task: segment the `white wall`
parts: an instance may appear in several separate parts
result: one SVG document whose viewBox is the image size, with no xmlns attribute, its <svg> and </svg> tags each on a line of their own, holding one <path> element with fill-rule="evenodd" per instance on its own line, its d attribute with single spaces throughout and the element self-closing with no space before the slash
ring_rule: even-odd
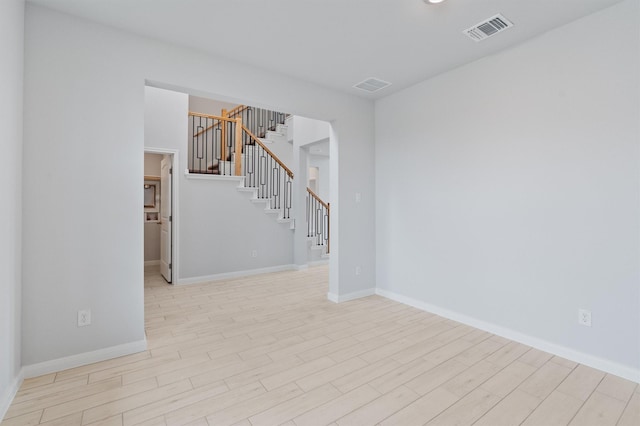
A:
<svg viewBox="0 0 640 426">
<path fill-rule="evenodd" d="M 639 102 L 640 54 L 637 0 L 628 1 L 550 32 L 520 46 L 444 74 L 376 102 L 376 168 L 377 282 L 381 289 L 507 329 L 576 354 L 584 360 L 637 378 L 640 366 L 639 187 Z M 588 328 L 577 324 L 579 307 L 593 311 L 593 326 Z"/>
<path fill-rule="evenodd" d="M 193 96 L 189 96 L 189 111 L 211 115 L 220 116 L 222 109 L 226 109 L 228 111 L 236 107 L 238 104 Z"/>
<path fill-rule="evenodd" d="M 249 199 L 249 194 L 244 194 L 237 191 L 238 181 L 214 181 L 189 179 L 181 182 L 180 203 L 180 279 L 189 279 L 227 273 L 288 265 L 293 264 L 293 233 L 287 224 L 278 223 L 273 216 L 264 213 L 265 204 L 253 204 Z M 251 257 L 254 249 L 257 253 L 257 258 Z"/>
<path fill-rule="evenodd" d="M 343 224 L 349 232 L 331 239 L 341 248 L 331 259 L 333 291 L 347 293 L 374 287 L 375 248 L 373 208 L 373 106 L 371 102 L 286 77 L 137 36 L 28 4 L 25 61 L 25 114 L 40 118 L 38 124 L 25 129 L 25 154 L 34 173 L 24 173 L 24 304 L 23 363 L 30 364 L 143 339 L 143 225 L 138 216 L 143 194 L 138 188 L 143 176 L 144 116 L 144 81 L 171 87 L 186 88 L 192 95 L 277 109 L 333 122 L 341 142 L 338 148 L 341 167 L 340 187 L 331 188 L 337 211 L 332 224 Z M 77 309 L 93 309 L 93 325 L 79 329 L 75 324 Z M 353 194 L 362 191 L 366 217 L 353 204 Z M 353 273 L 355 261 L 362 265 L 364 273 L 356 278 Z M 43 215 L 41 205 L 58 206 Z M 102 158 L 97 163 L 86 158 Z M 94 226 L 97 217 L 101 226 Z"/>
<path fill-rule="evenodd" d="M 24 0 L 5 0 L 0 3 L 0 94 L 0 145 L 2 153 L 0 157 L 0 200 L 3 200 L 0 212 L 0 267 L 3 275 L 0 284 L 0 422 L 16 386 L 16 380 L 20 368 L 21 338 L 20 318 L 21 314 L 21 263 L 22 167 L 23 111 L 23 59 L 24 37 Z"/>
<path fill-rule="evenodd" d="M 292 132 L 289 132 L 295 140 L 296 145 L 304 146 L 328 139 L 330 130 L 330 124 L 325 121 L 298 116 L 294 116 L 288 123 L 292 127 Z"/>
<path fill-rule="evenodd" d="M 237 192 L 238 180 L 198 180 L 185 177 L 187 142 L 187 95 L 172 91 L 147 86 L 145 90 L 145 145 L 160 148 L 180 150 L 179 158 L 184 166 L 177 174 L 179 187 L 179 280 L 292 264 L 292 232 L 287 225 L 278 223 L 275 218 L 264 213 L 264 204 L 255 205 L 249 201 L 249 194 Z M 258 251 L 256 259 L 251 256 L 253 250 Z"/>
</svg>

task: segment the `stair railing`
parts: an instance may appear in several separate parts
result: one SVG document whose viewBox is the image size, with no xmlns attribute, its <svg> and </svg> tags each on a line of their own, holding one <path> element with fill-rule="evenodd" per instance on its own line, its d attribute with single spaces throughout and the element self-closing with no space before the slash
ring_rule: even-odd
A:
<svg viewBox="0 0 640 426">
<path fill-rule="evenodd" d="M 269 209 L 280 210 L 281 219 L 289 219 L 291 215 L 293 172 L 244 124 L 242 116 L 237 114 L 233 118 L 189 112 L 190 143 L 188 149 L 188 168 L 190 173 L 235 176 L 244 176 L 244 187 L 256 188 L 256 198 L 267 200 Z"/>
<path fill-rule="evenodd" d="M 313 191 L 307 187 L 307 210 L 306 214 L 307 220 L 307 235 L 309 238 L 313 238 L 313 244 L 321 246 L 326 246 L 326 253 L 329 254 L 330 250 L 330 203 L 325 202 Z"/>
<path fill-rule="evenodd" d="M 244 135 L 242 148 L 245 156 L 245 164 L 243 172 L 245 179 L 245 186 L 257 189 L 256 197 L 269 200 L 269 209 L 280 210 L 282 219 L 289 219 L 292 201 L 292 183 L 294 175 L 292 171 L 270 150 L 265 145 L 256 135 L 243 125 L 242 130 Z"/>
</svg>

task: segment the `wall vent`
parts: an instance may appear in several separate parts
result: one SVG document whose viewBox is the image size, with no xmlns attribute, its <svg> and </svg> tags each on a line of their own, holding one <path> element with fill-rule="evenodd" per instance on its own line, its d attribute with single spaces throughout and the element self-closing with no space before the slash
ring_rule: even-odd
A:
<svg viewBox="0 0 640 426">
<path fill-rule="evenodd" d="M 501 14 L 498 14 L 463 31 L 463 33 L 473 40 L 479 42 L 488 38 L 515 25 Z"/>
<path fill-rule="evenodd" d="M 372 93 L 380 90 L 386 87 L 391 85 L 391 83 L 382 80 L 377 78 L 369 78 L 353 86 L 353 87 Z"/>
</svg>

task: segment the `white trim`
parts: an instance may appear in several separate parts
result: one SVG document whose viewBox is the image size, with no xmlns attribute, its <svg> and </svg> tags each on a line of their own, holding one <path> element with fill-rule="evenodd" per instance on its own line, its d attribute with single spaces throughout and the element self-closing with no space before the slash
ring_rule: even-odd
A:
<svg viewBox="0 0 640 426">
<path fill-rule="evenodd" d="M 184 173 L 186 179 L 191 179 L 202 180 L 225 181 L 237 181 L 239 184 L 244 182 L 244 176 L 217 175 L 211 174 L 190 173 L 187 168 Z"/>
<path fill-rule="evenodd" d="M 295 265 L 295 270 L 298 271 L 308 270 L 309 266 L 310 265 Z"/>
<path fill-rule="evenodd" d="M 370 296 L 376 294 L 376 288 L 371 288 L 346 294 L 340 295 L 333 293 L 328 293 L 327 298 L 331 301 L 335 303 L 340 303 L 349 301 Z"/>
<path fill-rule="evenodd" d="M 267 273 L 286 271 L 296 270 L 297 265 L 291 264 L 283 265 L 254 269 L 251 270 L 237 271 L 230 272 L 198 277 L 184 278 L 177 281 L 177 284 L 182 285 L 201 283 L 221 280 L 235 278 L 257 275 Z"/>
<path fill-rule="evenodd" d="M 376 294 L 381 296 L 458 322 L 532 347 L 608 373 L 616 375 L 640 384 L 640 370 L 582 352 L 538 338 L 501 326 L 481 320 L 412 298 L 382 289 L 376 289 Z"/>
<path fill-rule="evenodd" d="M 172 269 L 172 284 L 178 282 L 179 272 L 179 237 L 179 218 L 180 214 L 179 195 L 179 183 L 180 179 L 178 179 L 179 155 L 179 150 L 173 149 L 149 147 L 144 146 L 144 153 L 172 155 L 172 166 L 173 171 L 171 175 L 172 187 L 172 257 L 171 261 Z"/>
<path fill-rule="evenodd" d="M 24 379 L 24 369 L 21 369 L 11 383 L 2 396 L 0 396 L 0 421 L 1 423 L 15 397 L 18 391 L 21 386 Z"/>
<path fill-rule="evenodd" d="M 69 356 L 26 366 L 22 369 L 24 378 L 29 378 L 90 364 L 115 358 L 140 352 L 147 350 L 147 343 L 146 339 L 133 342 Z"/>
<path fill-rule="evenodd" d="M 160 264 L 160 260 L 149 260 L 151 261 L 146 261 L 144 262 L 144 266 L 155 266 Z"/>
</svg>

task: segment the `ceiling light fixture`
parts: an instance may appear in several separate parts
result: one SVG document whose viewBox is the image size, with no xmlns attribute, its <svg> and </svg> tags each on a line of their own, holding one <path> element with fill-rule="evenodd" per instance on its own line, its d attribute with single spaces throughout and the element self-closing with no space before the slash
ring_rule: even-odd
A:
<svg viewBox="0 0 640 426">
<path fill-rule="evenodd" d="M 436 4 L 444 2 L 444 0 L 424 0 L 425 3 L 432 4 Z"/>
</svg>

